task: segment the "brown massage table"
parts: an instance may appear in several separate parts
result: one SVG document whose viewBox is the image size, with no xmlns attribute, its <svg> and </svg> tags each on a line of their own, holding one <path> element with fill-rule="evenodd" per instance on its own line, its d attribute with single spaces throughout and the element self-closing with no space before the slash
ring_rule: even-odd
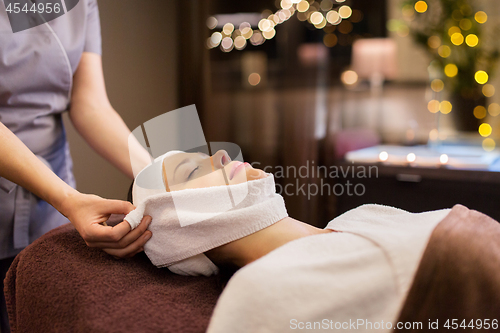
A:
<svg viewBox="0 0 500 333">
<path fill-rule="evenodd" d="M 155 268 L 143 253 L 131 259 L 117 260 L 98 249 L 89 248 L 72 225 L 68 224 L 51 231 L 23 250 L 15 259 L 6 277 L 5 284 L 6 299 L 12 332 L 171 332 L 176 333 L 205 332 L 212 312 L 218 297 L 222 290 L 222 283 L 220 277 L 188 277 L 175 275 L 166 269 Z"/>
<path fill-rule="evenodd" d="M 5 287 L 7 305 L 13 332 L 205 332 L 218 297 L 226 280 L 218 276 L 209 278 L 177 276 L 167 270 L 154 267 L 143 253 L 128 260 L 116 260 L 98 249 L 88 248 L 74 228 L 68 224 L 51 231 L 29 246 L 17 256 L 7 275 Z M 423 322 L 423 329 L 403 330 L 407 332 L 445 332 L 456 331 L 444 327 L 446 320 L 475 321 L 475 328 L 459 328 L 460 332 L 478 332 L 477 320 L 500 321 L 500 225 L 496 221 L 481 213 L 456 205 L 434 230 L 424 253 L 408 295 L 398 318 L 402 322 Z M 439 322 L 439 329 L 428 330 L 428 321 Z M 490 325 L 489 329 L 479 328 L 480 332 L 500 330 Z"/>
</svg>

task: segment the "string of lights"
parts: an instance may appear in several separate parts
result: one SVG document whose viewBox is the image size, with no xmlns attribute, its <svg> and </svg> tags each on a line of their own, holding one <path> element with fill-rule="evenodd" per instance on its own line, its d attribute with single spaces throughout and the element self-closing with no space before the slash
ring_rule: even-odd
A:
<svg viewBox="0 0 500 333">
<path fill-rule="evenodd" d="M 323 40 L 324 44 L 328 47 L 334 47 L 337 43 L 339 38 L 332 32 L 336 27 L 342 34 L 349 34 L 353 29 L 353 23 L 359 22 L 363 19 L 363 15 L 361 11 L 352 9 L 349 5 L 345 4 L 346 0 L 324 0 L 320 1 L 310 0 L 282 0 L 278 3 L 279 9 L 274 12 L 267 10 L 261 14 L 261 19 L 253 24 L 247 21 L 240 22 L 236 25 L 235 22 L 226 22 L 222 27 L 221 31 L 214 31 L 207 40 L 206 44 L 207 48 L 212 49 L 218 47 L 224 52 L 229 52 L 234 49 L 239 50 L 243 50 L 249 43 L 255 46 L 261 45 L 267 40 L 273 39 L 276 35 L 276 27 L 296 15 L 299 21 L 306 21 L 317 29 L 324 29 L 325 33 Z M 207 27 L 213 31 L 221 25 L 216 16 L 212 16 L 207 19 Z"/>
</svg>

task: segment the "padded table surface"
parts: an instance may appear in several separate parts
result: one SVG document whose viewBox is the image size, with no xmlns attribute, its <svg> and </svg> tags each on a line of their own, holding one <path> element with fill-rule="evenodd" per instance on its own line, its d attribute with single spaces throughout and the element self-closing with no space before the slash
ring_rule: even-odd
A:
<svg viewBox="0 0 500 333">
<path fill-rule="evenodd" d="M 12 332 L 205 332 L 218 297 L 222 291 L 222 284 L 219 277 L 188 277 L 175 275 L 166 269 L 156 268 L 142 252 L 131 259 L 117 260 L 99 249 L 89 248 L 71 224 L 67 224 L 49 232 L 22 251 L 15 259 L 7 275 L 5 282 L 5 291 Z"/>
</svg>

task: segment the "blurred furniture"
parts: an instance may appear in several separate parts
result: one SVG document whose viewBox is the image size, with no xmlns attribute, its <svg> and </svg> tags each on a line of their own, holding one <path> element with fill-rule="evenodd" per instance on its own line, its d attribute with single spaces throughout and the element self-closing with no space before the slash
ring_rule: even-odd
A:
<svg viewBox="0 0 500 333">
<path fill-rule="evenodd" d="M 130 259 L 117 260 L 99 249 L 89 248 L 71 224 L 66 224 L 46 234 L 22 251 L 15 259 L 7 275 L 5 282 L 5 292 L 12 332 L 176 332 L 180 333 L 193 332 L 205 332 L 218 297 L 222 290 L 219 276 L 209 277 L 189 277 L 176 275 L 167 270 L 155 267 L 143 253 Z"/>
<path fill-rule="evenodd" d="M 461 204 L 484 213 L 495 219 L 500 221 L 500 208 L 494 202 L 500 195 L 500 167 L 497 153 L 489 154 L 483 153 L 484 157 L 463 153 L 464 149 L 458 149 L 454 146 L 449 148 L 452 153 L 454 148 L 457 154 L 448 153 L 446 158 L 442 159 L 442 150 L 433 156 L 429 151 L 424 157 L 423 148 L 415 147 L 395 147 L 400 149 L 399 155 L 387 146 L 380 146 L 354 152 L 347 155 L 345 160 L 336 164 L 340 168 L 367 168 L 376 166 L 378 174 L 372 169 L 372 177 L 362 178 L 353 177 L 352 173 L 347 173 L 345 178 L 336 180 L 341 183 L 363 184 L 366 191 L 362 196 L 353 196 L 344 195 L 337 197 L 337 215 L 365 203 L 374 203 L 392 206 L 414 212 L 419 212 L 453 207 L 456 204 Z M 415 160 L 410 156 L 413 162 L 405 161 L 414 150 Z M 387 155 L 379 155 L 382 151 L 390 153 Z M 380 160 L 391 161 L 392 165 Z M 462 157 L 458 156 L 462 150 Z M 371 149 L 372 155 L 368 153 Z"/>
<path fill-rule="evenodd" d="M 398 71 L 397 63 L 397 46 L 395 41 L 390 38 L 373 38 L 371 39 L 359 39 L 353 43 L 352 58 L 352 68 L 357 74 L 359 78 L 368 79 L 371 87 L 373 89 L 381 88 L 385 79 L 396 79 Z"/>
<path fill-rule="evenodd" d="M 347 129 L 341 130 L 333 134 L 333 146 L 335 158 L 338 160 L 344 158 L 347 153 L 364 148 L 371 147 L 376 145 L 380 143 L 380 138 L 378 134 L 373 130 L 368 128 L 351 128 Z"/>
</svg>

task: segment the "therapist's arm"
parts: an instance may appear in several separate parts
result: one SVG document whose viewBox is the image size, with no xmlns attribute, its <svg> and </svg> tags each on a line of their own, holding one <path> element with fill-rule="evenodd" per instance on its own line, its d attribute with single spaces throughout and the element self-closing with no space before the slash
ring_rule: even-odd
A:
<svg viewBox="0 0 500 333">
<path fill-rule="evenodd" d="M 130 160 L 134 161 L 134 168 L 139 165 L 139 170 L 146 166 L 151 161 L 147 151 L 137 144 L 131 151 L 132 157 L 129 156 L 128 138 L 130 131 L 120 116 L 112 107 L 107 96 L 103 74 L 101 56 L 94 53 L 84 52 L 74 76 L 74 82 L 69 115 L 73 125 L 79 133 L 94 150 L 129 177 L 134 179 Z"/>
<path fill-rule="evenodd" d="M 151 237 L 151 231 L 145 231 L 151 219 L 146 216 L 137 228 L 131 231 L 128 222 L 124 221 L 113 227 L 99 224 L 109 219 L 110 214 L 126 214 L 134 208 L 129 202 L 103 199 L 97 196 L 80 193 L 64 182 L 43 163 L 6 127 L 0 121 L 0 176 L 9 180 L 23 187 L 49 203 L 69 219 L 89 246 L 102 248 L 108 253 L 117 257 L 130 257 L 141 251 L 145 242 Z"/>
</svg>

